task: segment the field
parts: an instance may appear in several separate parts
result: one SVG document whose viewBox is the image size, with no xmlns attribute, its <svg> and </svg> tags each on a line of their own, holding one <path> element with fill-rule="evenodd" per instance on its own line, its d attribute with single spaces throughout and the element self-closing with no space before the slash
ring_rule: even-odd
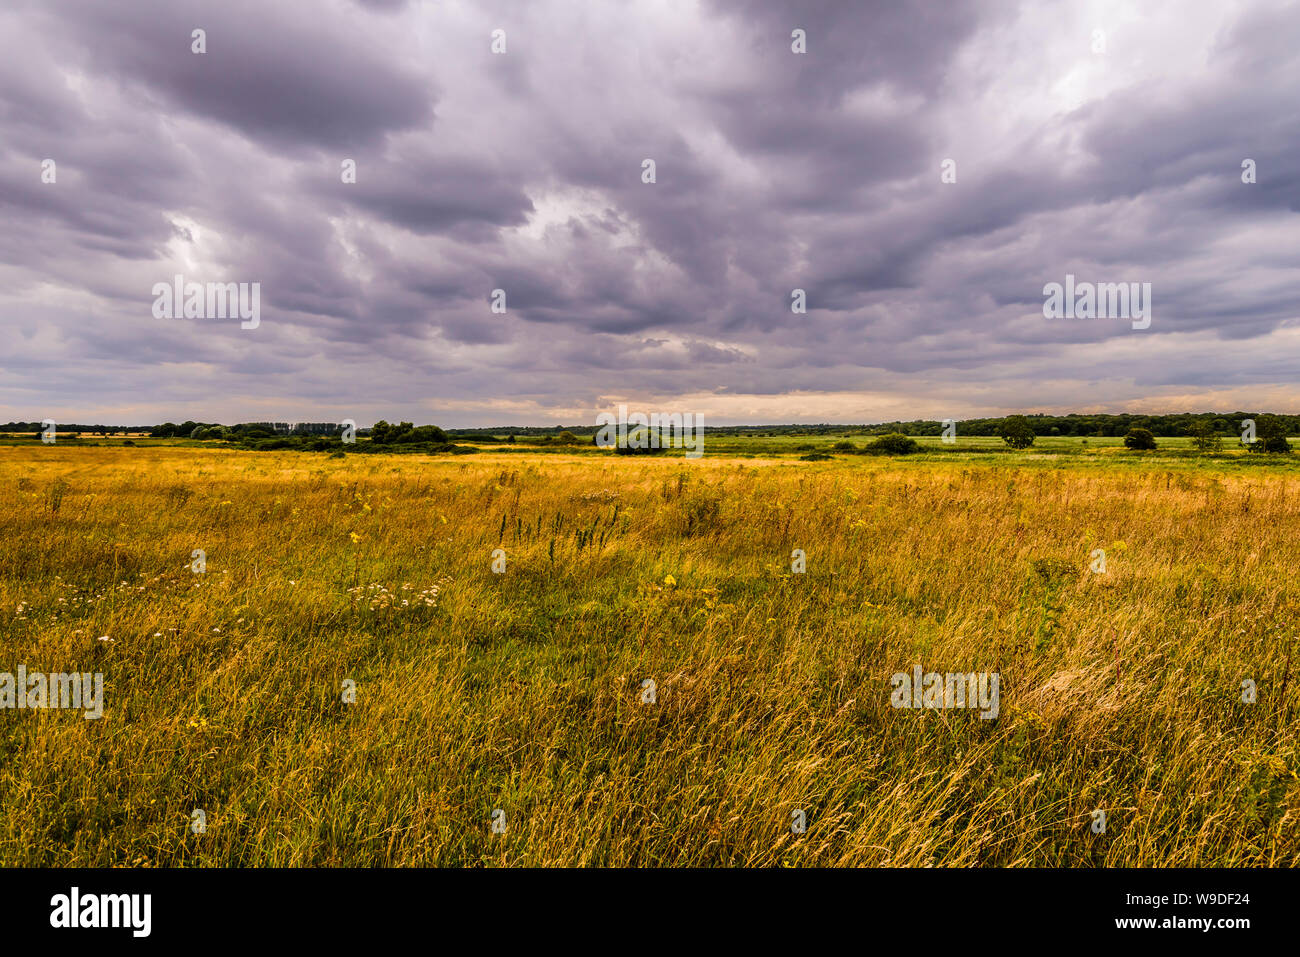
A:
<svg viewBox="0 0 1300 957">
<path fill-rule="evenodd" d="M 1300 804 L 1295 629 L 1300 606 L 1300 470 L 1257 456 L 1134 455 L 1100 441 L 1046 440 L 1029 453 L 932 451 L 906 459 L 848 456 L 806 463 L 779 444 L 710 445 L 704 459 L 486 450 L 469 456 L 239 452 L 207 443 L 7 445 L 0 447 L 0 672 L 102 672 L 103 718 L 68 710 L 0 710 L 0 865 L 380 865 L 384 866 L 725 865 L 1293 866 L 1300 862 Z M 893 708 L 891 675 L 925 671 L 998 674 L 1000 711 Z M 793 550 L 806 553 L 806 572 L 792 572 Z"/>
</svg>

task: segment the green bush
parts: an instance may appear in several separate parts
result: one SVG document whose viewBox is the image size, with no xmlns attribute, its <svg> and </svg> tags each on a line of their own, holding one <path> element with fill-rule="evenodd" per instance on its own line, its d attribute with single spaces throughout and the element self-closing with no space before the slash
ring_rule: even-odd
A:
<svg viewBox="0 0 1300 957">
<path fill-rule="evenodd" d="M 371 441 L 375 444 L 395 444 L 428 443 L 444 444 L 448 442 L 446 434 L 441 428 L 434 425 L 413 426 L 412 422 L 401 422 L 395 425 L 380 420 L 375 423 L 370 432 Z"/>
<path fill-rule="evenodd" d="M 869 443 L 863 448 L 867 454 L 908 455 L 921 451 L 920 446 L 914 439 L 900 433 L 889 433 L 878 438 Z"/>
<path fill-rule="evenodd" d="M 1210 424 L 1202 420 L 1194 423 L 1190 426 L 1187 433 L 1193 440 L 1193 445 L 1198 451 L 1215 453 L 1222 451 L 1222 440 L 1213 430 Z"/>
<path fill-rule="evenodd" d="M 1004 419 L 999 427 L 998 434 L 1008 446 L 1014 449 L 1026 449 L 1032 446 L 1035 440 L 1036 436 L 1027 419 L 1020 415 L 1013 415 Z"/>
<path fill-rule="evenodd" d="M 1154 436 L 1149 430 L 1142 428 L 1131 428 L 1125 436 L 1123 441 L 1126 448 L 1133 450 L 1156 450 L 1157 444 Z"/>
<path fill-rule="evenodd" d="M 627 445 L 616 445 L 614 450 L 616 454 L 624 455 L 629 454 L 662 454 L 668 447 L 668 440 L 671 436 L 665 436 L 661 430 L 658 435 L 658 447 L 653 447 L 652 443 L 655 437 L 647 427 L 640 426 L 629 431 L 627 435 Z"/>
<path fill-rule="evenodd" d="M 1272 453 L 1288 453 L 1292 450 L 1286 437 L 1286 423 L 1276 415 L 1264 414 L 1257 417 L 1256 421 L 1257 439 L 1248 447 L 1251 452 Z"/>
</svg>

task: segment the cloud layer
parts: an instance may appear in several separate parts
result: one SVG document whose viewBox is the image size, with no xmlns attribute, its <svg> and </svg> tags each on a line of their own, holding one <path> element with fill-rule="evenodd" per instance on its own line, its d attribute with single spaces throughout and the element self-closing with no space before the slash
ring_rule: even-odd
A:
<svg viewBox="0 0 1300 957">
<path fill-rule="evenodd" d="M 409 419 L 459 425 L 589 422 L 615 404 L 705 413 L 712 422 L 866 421 L 1035 411 L 1300 409 L 1300 3 L 1265 0 L 1116 3 L 796 3 L 791 0 L 620 3 L 321 0 L 102 3 L 97 0 L 32 0 L 0 9 L 0 317 L 0 418 L 92 421 Z M 1042 287 L 1070 274 L 1096 282 L 1151 282 L 1155 309 L 1149 330 L 1114 320 L 1045 320 Z M 179 273 L 196 282 L 260 282 L 261 324 L 153 317 L 151 288 Z M 806 290 L 807 314 L 791 313 L 793 289 Z M 491 311 L 492 290 L 505 290 L 506 313 Z M 807 53 L 792 52 L 793 30 L 805 30 Z M 192 53 L 193 30 L 203 29 L 206 52 Z M 643 183 L 643 160 L 655 161 L 655 183 Z M 1241 182 L 1249 158 L 1258 181 Z"/>
</svg>

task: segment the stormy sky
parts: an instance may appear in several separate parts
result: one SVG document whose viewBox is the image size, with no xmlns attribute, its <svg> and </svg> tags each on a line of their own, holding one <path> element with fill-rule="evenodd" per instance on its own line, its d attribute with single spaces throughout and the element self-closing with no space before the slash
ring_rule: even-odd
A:
<svg viewBox="0 0 1300 957">
<path fill-rule="evenodd" d="M 472 0 L 5 0 L 0 15 L 0 419 L 94 422 L 403 419 L 451 426 L 586 423 L 622 402 L 634 410 L 703 413 L 709 423 L 862 422 L 1042 411 L 1300 410 L 1300 3 L 1269 0 L 794 2 L 790 0 Z M 1090 282 L 1151 282 L 1151 327 L 1113 319 L 1045 319 L 1043 286 L 1071 275 Z M 260 322 L 156 317 L 154 287 L 180 274 L 189 282 L 260 283 Z M 806 291 L 807 313 L 792 313 L 792 289 Z M 492 311 L 493 289 L 505 290 L 505 313 Z"/>
</svg>

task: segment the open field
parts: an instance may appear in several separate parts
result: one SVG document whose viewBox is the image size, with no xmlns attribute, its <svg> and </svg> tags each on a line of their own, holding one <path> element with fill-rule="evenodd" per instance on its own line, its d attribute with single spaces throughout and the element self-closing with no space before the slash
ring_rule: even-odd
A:
<svg viewBox="0 0 1300 957">
<path fill-rule="evenodd" d="M 208 442 L 0 446 L 0 672 L 103 672 L 103 718 L 67 711 L 0 710 L 0 865 L 1292 865 L 1300 863 L 1300 780 L 1295 633 L 1300 604 L 1300 471 L 1259 456 L 1146 456 L 1042 440 L 1030 453 L 925 453 L 906 459 L 847 456 L 817 463 L 709 442 L 704 459 L 494 451 L 455 457 L 238 452 Z M 915 668 L 998 673 L 1000 713 L 892 708 L 890 676 Z M 806 552 L 807 573 L 791 573 L 792 550 Z M 1089 570 L 1097 548 L 1106 550 L 1105 574 Z M 193 549 L 206 552 L 206 572 L 190 570 Z M 806 812 L 806 834 L 790 831 L 795 810 Z M 1258 700 L 1243 703 L 1243 680 L 1256 682 Z M 356 702 L 343 703 L 343 681 L 356 681 Z M 192 832 L 193 810 L 205 811 L 206 832 Z M 496 548 L 505 550 L 505 573 L 491 570 Z"/>
<path fill-rule="evenodd" d="M 922 449 L 911 459 L 970 464 L 1047 464 L 1050 459 L 1068 458 L 1072 462 L 1104 462 L 1112 466 L 1146 470 L 1156 463 L 1162 467 L 1206 469 L 1265 468 L 1300 471 L 1300 455 L 1255 455 L 1240 446 L 1235 436 L 1222 437 L 1223 450 L 1212 455 L 1195 451 L 1191 437 L 1157 437 L 1158 450 L 1137 453 L 1124 447 L 1122 436 L 1037 436 L 1033 446 L 1023 452 L 1012 450 L 997 436 L 963 436 L 946 445 L 939 436 L 912 436 Z M 703 447 L 708 457 L 759 458 L 765 457 L 794 458 L 813 452 L 849 459 L 857 453 L 834 450 L 836 443 L 849 442 L 859 451 L 876 437 L 855 428 L 843 432 L 817 435 L 707 432 Z M 218 441 L 181 438 L 156 439 L 134 434 L 130 437 L 60 434 L 58 440 L 66 446 L 113 447 L 165 448 L 220 449 L 226 445 Z M 535 445 L 536 439 L 521 438 L 516 444 L 485 443 L 466 436 L 453 439 L 456 444 L 506 456 L 548 454 L 603 456 L 606 452 L 593 446 L 590 435 L 583 435 L 575 446 Z M 0 433 L 0 447 L 31 448 L 39 443 L 39 434 Z M 683 455 L 679 449 L 662 453 L 670 457 Z M 1292 445 L 1300 444 L 1300 437 L 1290 437 Z"/>
</svg>

